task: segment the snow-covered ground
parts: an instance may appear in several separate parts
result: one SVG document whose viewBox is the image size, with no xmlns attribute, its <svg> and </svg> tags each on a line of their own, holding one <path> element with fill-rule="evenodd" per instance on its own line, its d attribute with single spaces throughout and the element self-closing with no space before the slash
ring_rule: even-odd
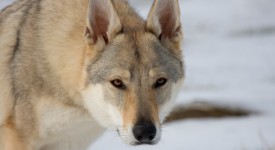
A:
<svg viewBox="0 0 275 150">
<path fill-rule="evenodd" d="M 224 105 L 244 107 L 261 113 L 243 118 L 205 119 L 190 119 L 164 125 L 161 143 L 155 146 L 143 146 L 133 147 L 125 145 L 119 137 L 116 132 L 108 131 L 95 143 L 91 146 L 90 150 L 107 150 L 111 149 L 128 150 L 142 150 L 146 149 L 151 150 L 275 150 L 275 0 L 179 0 L 182 14 L 182 20 L 185 36 L 183 46 L 186 64 L 186 81 L 177 102 L 182 104 L 197 101 L 203 101 L 212 102 Z M 152 1 L 144 0 L 130 0 L 134 7 L 145 17 L 147 14 Z M 0 0 L 0 9 L 11 0 Z"/>
</svg>

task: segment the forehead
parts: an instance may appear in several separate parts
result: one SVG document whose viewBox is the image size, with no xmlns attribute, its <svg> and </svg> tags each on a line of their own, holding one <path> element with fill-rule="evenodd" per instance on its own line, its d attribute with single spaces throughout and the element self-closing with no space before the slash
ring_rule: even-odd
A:
<svg viewBox="0 0 275 150">
<path fill-rule="evenodd" d="M 120 68 L 122 64 L 127 68 L 128 68 L 132 66 L 137 67 L 147 67 L 149 68 L 163 66 L 168 62 L 170 62 L 174 60 L 175 59 L 173 55 L 168 49 L 161 45 L 161 44 L 157 38 L 152 34 L 147 32 L 141 31 L 136 31 L 138 32 L 133 32 L 125 34 L 121 34 L 123 35 L 117 37 L 104 51 L 101 59 L 104 60 L 108 60 L 112 59 L 112 66 L 117 64 Z"/>
<path fill-rule="evenodd" d="M 181 61 L 176 58 L 168 49 L 161 45 L 156 37 L 150 33 L 144 32 L 133 32 L 131 33 L 118 35 L 103 51 L 98 58 L 94 63 L 90 65 L 89 70 L 92 77 L 99 76 L 98 80 L 106 78 L 108 75 L 121 72 L 118 70 L 127 70 L 132 75 L 136 75 L 141 76 L 141 74 L 147 75 L 151 72 L 158 73 L 164 72 L 175 79 L 179 78 L 182 66 Z"/>
<path fill-rule="evenodd" d="M 152 34 L 144 32 L 140 31 L 142 32 L 133 32 L 125 34 L 122 35 L 117 37 L 110 45 L 110 46 L 106 48 L 105 52 L 110 54 L 111 53 L 116 56 L 118 56 L 117 59 L 119 60 L 123 60 L 130 63 L 130 64 L 140 62 L 138 63 L 148 64 L 148 65 L 154 61 L 151 61 L 155 59 L 158 57 L 156 52 L 155 50 L 158 44 L 157 40 L 156 39 Z"/>
</svg>

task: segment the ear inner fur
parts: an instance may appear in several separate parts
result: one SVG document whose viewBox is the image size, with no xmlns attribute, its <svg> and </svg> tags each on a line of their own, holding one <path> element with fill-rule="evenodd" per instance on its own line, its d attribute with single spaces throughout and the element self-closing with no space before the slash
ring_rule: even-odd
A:
<svg viewBox="0 0 275 150">
<path fill-rule="evenodd" d="M 147 25 L 147 29 L 155 34 L 161 40 L 167 38 L 172 39 L 177 36 L 178 33 L 181 32 L 180 27 L 180 13 L 179 9 L 178 0 L 170 0 L 172 1 L 164 0 L 155 0 L 148 16 Z"/>
<path fill-rule="evenodd" d="M 90 0 L 87 15 L 87 28 L 85 32 L 85 38 L 89 37 L 92 42 L 93 43 L 97 43 L 100 37 L 104 40 L 106 44 L 107 44 L 112 37 L 120 30 L 121 26 L 119 19 L 115 10 L 110 0 Z"/>
</svg>

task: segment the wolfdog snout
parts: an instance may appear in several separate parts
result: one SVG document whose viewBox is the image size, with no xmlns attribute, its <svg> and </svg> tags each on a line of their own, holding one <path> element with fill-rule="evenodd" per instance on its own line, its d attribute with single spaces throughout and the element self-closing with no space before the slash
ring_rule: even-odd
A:
<svg viewBox="0 0 275 150">
<path fill-rule="evenodd" d="M 137 123 L 134 127 L 133 130 L 133 134 L 136 139 L 139 143 L 136 144 L 154 144 L 152 143 L 154 138 L 155 138 L 157 130 L 156 129 L 155 125 L 151 122 L 139 122 L 141 123 Z"/>
</svg>

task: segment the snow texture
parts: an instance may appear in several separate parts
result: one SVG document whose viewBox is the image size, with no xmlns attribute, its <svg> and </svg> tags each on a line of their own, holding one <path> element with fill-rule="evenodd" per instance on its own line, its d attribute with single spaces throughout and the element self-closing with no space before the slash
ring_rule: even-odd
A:
<svg viewBox="0 0 275 150">
<path fill-rule="evenodd" d="M 186 78 L 185 85 L 182 89 L 177 101 L 177 103 L 183 104 L 198 101 L 202 101 L 211 102 L 227 106 L 236 106 L 245 108 L 260 112 L 259 114 L 250 116 L 245 118 L 203 119 L 190 119 L 164 125 L 161 143 L 155 146 L 137 146 L 133 147 L 125 145 L 115 131 L 108 131 L 95 143 L 91 146 L 90 150 L 107 150 L 111 149 L 128 150 L 142 150 L 146 149 L 151 150 L 275 150 L 275 0 L 179 0 L 181 11 L 181 17 L 185 36 L 183 44 L 184 55 L 186 70 Z M 129 0 L 134 8 L 145 18 L 146 18 L 152 2 L 147 0 Z M 2 0 L 0 3 L 0 9 L 7 5 L 12 0 Z"/>
</svg>

